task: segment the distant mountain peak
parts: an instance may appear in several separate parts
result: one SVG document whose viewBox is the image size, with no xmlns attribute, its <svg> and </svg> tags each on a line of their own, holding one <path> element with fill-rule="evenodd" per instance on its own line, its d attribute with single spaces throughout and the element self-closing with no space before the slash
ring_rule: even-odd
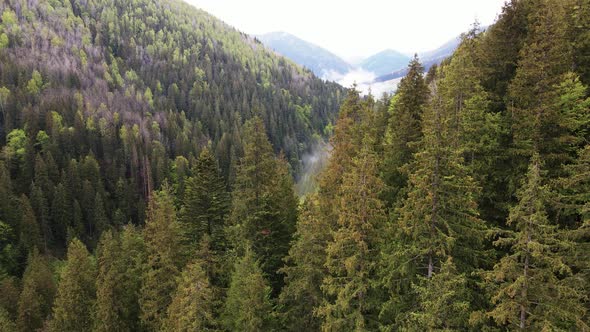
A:
<svg viewBox="0 0 590 332">
<path fill-rule="evenodd" d="M 301 65 L 311 70 L 317 77 L 328 78 L 337 74 L 343 75 L 353 68 L 350 64 L 331 52 L 317 45 L 302 39 L 292 34 L 282 31 L 276 31 L 256 36 L 265 46 Z"/>
<path fill-rule="evenodd" d="M 360 67 L 365 70 L 371 72 L 375 73 L 376 76 L 382 76 L 405 67 L 410 60 L 409 56 L 398 51 L 391 49 L 386 49 L 367 58 L 361 62 Z"/>
</svg>

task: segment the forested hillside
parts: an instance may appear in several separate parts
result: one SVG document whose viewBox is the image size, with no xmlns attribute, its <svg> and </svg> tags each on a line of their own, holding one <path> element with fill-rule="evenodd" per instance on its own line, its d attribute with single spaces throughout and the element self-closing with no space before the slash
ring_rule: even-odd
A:
<svg viewBox="0 0 590 332">
<path fill-rule="evenodd" d="M 0 88 L 1 94 L 0 141 L 3 147 L 3 173 L 11 178 L 10 189 L 15 200 L 23 193 L 31 200 L 49 246 L 65 247 L 65 230 L 75 218 L 88 225 L 83 233 L 97 241 L 100 232 L 95 232 L 92 220 L 93 210 L 104 210 L 107 227 L 115 218 L 120 222 L 143 222 L 147 196 L 167 180 L 181 199 L 184 181 L 203 148 L 209 148 L 217 160 L 229 188 L 235 180 L 235 167 L 243 154 L 242 129 L 246 119 L 258 116 L 263 120 L 275 153 L 283 153 L 293 174 L 297 176 L 301 167 L 300 157 L 324 134 L 324 130 L 335 118 L 344 91 L 340 86 L 322 81 L 281 57 L 273 55 L 259 43 L 205 13 L 179 1 L 48 1 L 30 2 L 17 0 L 1 3 Z M 73 214 L 77 203 L 79 216 L 60 216 L 63 230 L 55 230 L 54 199 Z M 17 217 L 7 214 L 1 218 L 17 232 Z M 34 191 L 41 195 L 35 203 Z"/>
<path fill-rule="evenodd" d="M 513 0 L 506 4 L 497 22 L 482 33 L 476 24 L 462 39 L 454 55 L 425 73 L 419 58 L 412 59 L 395 95 L 376 100 L 319 80 L 263 49 L 260 45 L 204 13 L 177 2 L 61 1 L 3 3 L 0 31 L 0 92 L 4 138 L 0 170 L 0 331 L 590 331 L 590 1 L 586 0 Z M 292 188 L 300 157 L 323 131 L 331 136 L 331 156 L 315 191 L 298 200 Z M 340 105 L 338 120 L 331 126 L 332 109 Z"/>
</svg>

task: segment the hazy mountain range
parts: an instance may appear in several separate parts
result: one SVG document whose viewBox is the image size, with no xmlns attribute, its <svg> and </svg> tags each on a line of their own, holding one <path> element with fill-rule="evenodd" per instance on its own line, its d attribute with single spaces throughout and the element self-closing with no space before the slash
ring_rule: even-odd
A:
<svg viewBox="0 0 590 332">
<path fill-rule="evenodd" d="M 351 64 L 328 50 L 286 32 L 271 32 L 257 37 L 265 46 L 290 59 L 296 63 L 309 69 L 319 77 L 337 82 L 346 86 L 355 82 L 360 85 L 362 91 L 365 85 L 366 89 L 371 88 L 372 92 L 376 94 L 383 92 L 392 92 L 400 78 L 406 74 L 406 68 L 412 56 L 392 49 L 387 49 L 363 59 L 356 64 Z M 460 37 L 457 37 L 430 51 L 420 53 L 419 57 L 426 70 L 435 64 L 439 63 L 453 53 L 460 41 Z"/>
</svg>

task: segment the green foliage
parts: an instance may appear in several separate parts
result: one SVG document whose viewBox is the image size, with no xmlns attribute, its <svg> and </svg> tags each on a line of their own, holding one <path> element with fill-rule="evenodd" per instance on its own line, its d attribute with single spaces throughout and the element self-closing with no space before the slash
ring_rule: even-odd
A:
<svg viewBox="0 0 590 332">
<path fill-rule="evenodd" d="M 225 233 L 225 224 L 227 216 L 229 212 L 229 195 L 226 190 L 226 186 L 211 152 L 206 148 L 201 153 L 192 171 L 193 176 L 186 180 L 183 207 L 180 213 L 183 230 L 184 235 L 192 250 L 196 249 L 203 235 L 207 234 L 212 239 L 212 244 L 216 250 L 223 251 L 227 248 L 227 243 Z"/>
<path fill-rule="evenodd" d="M 329 225 L 325 225 L 325 220 L 319 217 L 318 194 L 307 196 L 302 206 L 299 219 L 293 241 L 289 250 L 289 254 L 286 260 L 287 265 L 280 270 L 285 274 L 285 285 L 279 297 L 285 326 L 289 331 L 298 331 L 303 328 L 308 331 L 319 331 L 321 321 L 313 312 L 322 303 L 323 295 L 321 288 L 323 278 L 328 274 L 324 265 L 326 260 L 326 247 L 331 237 Z"/>
<path fill-rule="evenodd" d="M 501 237 L 495 241 L 496 246 L 507 246 L 510 252 L 501 259 L 487 276 L 494 291 L 492 301 L 495 306 L 488 314 L 501 326 L 517 326 L 521 329 L 550 330 L 588 329 L 587 324 L 582 320 L 585 310 L 581 301 L 587 296 L 578 288 L 574 272 L 565 260 L 566 251 L 572 246 L 566 232 L 561 230 L 549 220 L 546 209 L 550 195 L 549 188 L 544 184 L 540 158 L 536 153 L 532 158 L 525 182 L 518 193 L 519 203 L 512 208 L 507 223 L 512 229 L 500 232 Z"/>
<path fill-rule="evenodd" d="M 166 309 L 172 300 L 172 294 L 176 288 L 176 278 L 180 272 L 182 252 L 180 240 L 181 235 L 174 205 L 169 187 L 167 185 L 160 191 L 154 192 L 149 203 L 146 225 L 143 231 L 147 255 L 146 265 L 142 277 L 142 282 L 139 301 L 141 309 L 141 320 L 146 329 L 150 331 L 157 331 L 162 327 L 165 319 Z"/>
<path fill-rule="evenodd" d="M 92 329 L 94 320 L 94 307 L 96 300 L 96 289 L 95 285 L 96 275 L 96 270 L 95 263 L 84 245 L 78 239 L 74 239 L 69 243 L 68 250 L 67 261 L 61 273 L 55 301 L 53 308 L 53 317 L 49 324 L 50 331 L 83 331 Z"/>
<path fill-rule="evenodd" d="M 418 306 L 416 310 L 410 313 L 407 321 L 403 323 L 402 331 L 456 331 L 465 330 L 469 316 L 470 297 L 467 288 L 467 284 L 465 276 L 458 273 L 450 257 L 446 261 L 442 263 L 440 271 L 435 273 L 429 278 L 419 276 L 418 283 L 411 285 L 415 293 Z"/>
<path fill-rule="evenodd" d="M 16 325 L 12 319 L 11 319 L 9 314 L 8 313 L 4 308 L 0 308 L 0 332 L 16 332 L 17 330 Z"/>
<path fill-rule="evenodd" d="M 400 82 L 397 91 L 390 104 L 389 111 L 390 115 L 386 132 L 385 143 L 385 161 L 383 165 L 385 179 L 390 191 L 387 196 L 389 203 L 396 201 L 399 191 L 403 189 L 407 181 L 407 176 L 400 171 L 400 168 L 412 160 L 412 156 L 416 150 L 416 143 L 422 135 L 422 114 L 428 98 L 429 92 L 423 77 L 423 73 L 424 69 L 420 63 L 416 54 L 408 66 L 408 73 Z"/>
<path fill-rule="evenodd" d="M 371 278 L 375 272 L 379 234 L 385 218 L 384 206 L 379 197 L 384 187 L 382 182 L 378 176 L 376 158 L 366 145 L 362 150 L 353 162 L 353 167 L 349 173 L 345 173 L 340 195 L 340 216 L 338 220 L 338 227 L 326 249 L 326 266 L 328 270 L 328 276 L 323 280 L 322 289 L 330 300 L 319 308 L 319 312 L 324 318 L 322 325 L 322 330 L 327 331 L 350 330 L 359 331 L 368 330 L 372 328 L 371 315 L 376 316 L 376 304 L 371 302 L 372 297 Z"/>
<path fill-rule="evenodd" d="M 178 281 L 178 287 L 168 309 L 168 316 L 163 330 L 170 331 L 205 331 L 216 330 L 213 315 L 213 309 L 214 295 L 206 271 L 203 269 L 201 260 L 196 260 L 186 266 Z"/>
<path fill-rule="evenodd" d="M 25 131 L 21 129 L 13 129 L 7 136 L 7 143 L 4 149 L 4 153 L 7 159 L 11 160 L 15 158 L 19 161 L 21 161 L 25 154 L 26 150 L 27 137 Z"/>
<path fill-rule="evenodd" d="M 32 77 L 29 81 L 27 85 L 27 90 L 29 94 L 33 95 L 33 96 L 38 94 L 41 90 L 43 86 L 43 80 L 41 75 L 37 70 L 33 70 Z"/>
<path fill-rule="evenodd" d="M 36 249 L 36 250 L 40 250 L 44 248 L 41 238 L 40 232 L 40 228 L 36 218 L 35 213 L 28 198 L 24 194 L 20 201 L 22 209 L 22 220 L 20 226 L 21 230 L 20 239 L 20 243 L 21 247 L 25 249 L 29 252 L 31 252 Z"/>
<path fill-rule="evenodd" d="M 18 305 L 17 326 L 19 331 L 34 331 L 44 327 L 45 320 L 51 312 L 51 308 L 56 290 L 53 278 L 53 273 L 49 265 L 48 258 L 40 255 L 37 249 L 33 249 L 29 255 L 27 267 L 23 276 L 23 282 L 22 291 L 18 300 Z"/>
<path fill-rule="evenodd" d="M 283 258 L 287 256 L 291 237 L 294 231 L 297 214 L 297 201 L 294 196 L 293 183 L 288 171 L 286 163 L 276 158 L 266 135 L 264 124 L 260 118 L 254 118 L 246 124 L 244 135 L 244 156 L 241 160 L 238 170 L 235 187 L 233 194 L 231 221 L 237 236 L 234 240 L 234 245 L 239 248 L 245 245 L 251 245 L 254 252 L 260 259 L 261 267 L 270 280 L 274 293 L 278 293 L 283 284 L 282 276 L 276 273 L 283 266 Z"/>
<path fill-rule="evenodd" d="M 228 330 L 233 331 L 240 331 L 251 332 L 268 330 L 272 330 L 274 325 L 274 314 L 270 299 L 271 288 L 266 281 L 252 250 L 246 248 L 244 256 L 237 260 L 233 271 L 222 318 L 224 327 Z"/>
</svg>

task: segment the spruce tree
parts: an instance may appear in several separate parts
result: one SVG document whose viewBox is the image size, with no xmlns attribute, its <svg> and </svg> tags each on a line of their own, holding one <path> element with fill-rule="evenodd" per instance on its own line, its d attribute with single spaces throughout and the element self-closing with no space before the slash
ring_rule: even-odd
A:
<svg viewBox="0 0 590 332">
<path fill-rule="evenodd" d="M 121 307 L 125 309 L 121 316 L 127 328 L 133 331 L 141 330 L 141 321 L 140 319 L 141 311 L 139 299 L 142 283 L 142 274 L 146 265 L 146 246 L 140 229 L 132 225 L 126 225 L 120 234 L 121 248 L 121 253 L 118 257 L 123 261 L 120 263 L 124 268 L 123 278 L 118 286 L 120 297 L 118 301 L 123 302 Z"/>
<path fill-rule="evenodd" d="M 544 183 L 539 154 L 533 154 L 526 179 L 518 193 L 519 202 L 511 210 L 507 223 L 512 229 L 500 232 L 500 238 L 494 243 L 498 246 L 508 248 L 508 254 L 500 259 L 491 272 L 487 274 L 487 279 L 494 291 L 492 299 L 494 307 L 488 314 L 499 326 L 531 330 L 586 330 L 589 326 L 582 320 L 585 310 L 582 301 L 586 294 L 580 292 L 571 276 L 575 273 L 567 263 L 564 256 L 566 250 L 573 245 L 563 232 L 549 220 L 546 210 L 551 193 Z"/>
<path fill-rule="evenodd" d="M 338 220 L 338 227 L 326 249 L 327 259 L 325 264 L 329 272 L 322 284 L 322 290 L 328 295 L 328 300 L 319 307 L 319 312 L 323 319 L 322 324 L 322 330 L 327 331 L 350 330 L 361 331 L 375 328 L 377 305 L 373 303 L 371 281 L 375 273 L 378 253 L 379 234 L 385 220 L 385 211 L 383 203 L 379 197 L 385 186 L 378 176 L 378 168 L 375 156 L 366 142 L 363 151 L 354 159 L 353 166 L 350 172 L 345 174 L 340 195 L 340 216 Z"/>
<path fill-rule="evenodd" d="M 64 186 L 61 183 L 56 186 L 54 198 L 51 207 L 51 214 L 53 234 L 54 239 L 60 247 L 65 246 L 67 242 L 67 229 L 72 223 L 72 219 L 71 212 L 72 208 L 70 203 Z"/>
<path fill-rule="evenodd" d="M 323 298 L 321 287 L 323 279 L 327 274 L 327 270 L 324 265 L 326 260 L 326 247 L 331 237 L 324 219 L 319 217 L 317 193 L 306 197 L 301 209 L 301 214 L 297 223 L 296 231 L 289 251 L 289 255 L 285 260 L 287 265 L 280 271 L 285 274 L 285 286 L 282 291 L 279 298 L 286 329 L 290 331 L 298 331 L 302 329 L 309 331 L 319 331 L 321 321 L 314 312 L 322 302 Z"/>
<path fill-rule="evenodd" d="M 56 289 L 53 279 L 53 273 L 51 269 L 47 258 L 39 254 L 36 248 L 31 251 L 28 258 L 27 267 L 23 276 L 23 284 L 21 293 L 18 302 L 17 327 L 19 331 L 34 331 L 40 329 L 44 326 L 45 320 L 49 317 Z"/>
<path fill-rule="evenodd" d="M 16 332 L 17 328 L 15 323 L 11 318 L 8 312 L 4 308 L 0 308 L 0 332 Z"/>
<path fill-rule="evenodd" d="M 411 161 L 416 148 L 415 144 L 422 135 L 422 114 L 429 97 L 429 91 L 423 76 L 424 69 L 416 54 L 408 66 L 408 72 L 399 84 L 395 95 L 391 101 L 389 111 L 390 115 L 385 140 L 385 160 L 383 167 L 384 179 L 389 187 L 387 198 L 388 203 L 392 204 L 396 199 L 400 190 L 404 189 L 408 177 L 399 168 Z"/>
<path fill-rule="evenodd" d="M 196 250 L 202 236 L 206 234 L 211 238 L 213 247 L 219 250 L 224 250 L 227 246 L 225 235 L 225 228 L 226 218 L 229 212 L 229 195 L 226 189 L 226 185 L 222 177 L 216 161 L 207 147 L 200 154 L 192 171 L 193 176 L 188 179 L 185 184 L 183 206 L 180 215 L 180 219 L 183 225 L 183 232 L 186 239 L 192 249 Z"/>
<path fill-rule="evenodd" d="M 35 215 L 34 211 L 28 198 L 23 194 L 20 201 L 21 203 L 22 219 L 20 227 L 21 231 L 20 238 L 20 244 L 26 251 L 31 252 L 35 247 L 39 250 L 43 250 L 44 248 L 40 233 L 40 228 Z"/>
<path fill-rule="evenodd" d="M 513 134 L 512 154 L 521 176 L 526 172 L 528 158 L 532 156 L 533 152 L 538 152 L 546 163 L 553 174 L 548 174 L 552 178 L 560 169 L 560 165 L 565 159 L 562 140 L 564 133 L 562 124 L 563 119 L 558 109 L 552 105 L 557 93 L 555 86 L 562 80 L 563 76 L 573 64 L 571 47 L 566 38 L 565 4 L 561 1 L 551 0 L 537 1 L 529 14 L 530 28 L 527 38 L 519 56 L 518 67 L 514 78 L 510 84 L 508 94 L 511 129 Z M 512 181 L 515 187 L 519 177 Z"/>
<path fill-rule="evenodd" d="M 254 252 L 260 259 L 261 267 L 268 278 L 276 296 L 283 284 L 282 276 L 277 273 L 283 264 L 283 258 L 287 256 L 291 237 L 294 230 L 297 211 L 297 203 L 293 189 L 286 163 L 277 160 L 265 132 L 264 124 L 260 118 L 253 118 L 246 123 L 244 134 L 244 156 L 241 160 L 238 169 L 233 197 L 231 218 L 234 236 L 233 240 L 236 247 L 243 246 L 243 243 L 250 243 Z"/>
<path fill-rule="evenodd" d="M 121 293 L 125 290 L 120 287 L 124 286 L 125 270 L 121 256 L 126 254 L 122 250 L 119 238 L 110 231 L 107 231 L 102 234 L 97 251 L 98 274 L 96 283 L 97 295 L 96 309 L 95 331 L 122 331 L 130 328 L 124 318 L 124 314 L 128 308 L 123 306 L 130 304 L 122 300 Z"/>
<path fill-rule="evenodd" d="M 416 295 L 417 309 L 409 314 L 407 321 L 403 322 L 402 326 L 402 330 L 413 331 L 458 331 L 465 330 L 468 324 L 470 309 L 470 297 L 467 288 L 467 281 L 464 274 L 459 274 L 456 269 L 450 257 L 446 261 L 441 264 L 440 271 L 433 273 L 431 278 L 421 276 L 416 283 L 412 285 L 413 290 Z"/>
<path fill-rule="evenodd" d="M 213 314 L 214 293 L 211 288 L 209 280 L 206 272 L 202 267 L 202 262 L 198 259 L 187 265 L 178 280 L 178 286 L 171 303 L 167 311 L 168 315 L 163 330 L 168 331 L 207 331 L 216 330 L 216 323 Z"/>
<path fill-rule="evenodd" d="M 384 325 L 395 326 L 407 313 L 412 311 L 414 292 L 411 287 L 411 282 L 417 280 L 418 276 L 430 278 L 450 256 L 460 272 L 473 272 L 475 268 L 480 267 L 486 255 L 483 245 L 485 226 L 478 216 L 476 196 L 478 189 L 463 162 L 461 150 L 452 144 L 453 134 L 449 130 L 451 116 L 445 112 L 435 80 L 432 84 L 433 90 L 433 98 L 424 117 L 423 138 L 420 143 L 420 150 L 415 154 L 413 162 L 407 165 L 405 169 L 409 174 L 407 196 L 393 215 L 394 221 L 390 231 L 395 235 L 384 248 L 383 264 L 380 270 L 385 288 L 389 290 L 390 298 L 383 307 L 382 315 L 389 318 L 393 317 L 394 321 L 385 320 Z"/>
<path fill-rule="evenodd" d="M 156 331 L 161 328 L 165 318 L 167 308 L 171 301 L 173 293 L 176 288 L 176 278 L 179 273 L 182 263 L 181 235 L 173 200 L 169 188 L 166 184 L 161 191 L 154 192 L 149 202 L 146 225 L 143 231 L 147 254 L 147 260 L 143 275 L 139 301 L 141 308 L 141 319 L 143 324 L 148 331 Z"/>
<path fill-rule="evenodd" d="M 230 331 L 238 331 L 251 332 L 272 330 L 274 326 L 274 314 L 270 299 L 271 289 L 264 277 L 261 269 L 255 258 L 252 250 L 247 248 L 244 255 L 236 261 L 230 284 L 228 291 L 222 318 L 224 327 Z"/>
<path fill-rule="evenodd" d="M 94 316 L 94 308 L 96 297 L 96 290 L 95 286 L 96 274 L 96 268 L 93 260 L 85 246 L 77 239 L 73 239 L 68 246 L 67 260 L 66 264 L 61 273 L 60 280 L 58 285 L 57 294 L 53 308 L 53 317 L 49 325 L 50 331 L 69 331 L 73 332 L 78 331 L 87 331 L 92 329 Z"/>
</svg>

